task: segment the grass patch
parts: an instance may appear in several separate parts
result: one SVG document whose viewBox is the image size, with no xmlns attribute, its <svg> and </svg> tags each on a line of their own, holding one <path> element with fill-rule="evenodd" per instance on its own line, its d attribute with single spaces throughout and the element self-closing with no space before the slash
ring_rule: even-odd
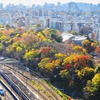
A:
<svg viewBox="0 0 100 100">
<path fill-rule="evenodd" d="M 56 88 L 51 84 L 47 82 L 44 80 L 42 80 L 42 81 L 50 86 L 58 95 L 62 97 L 63 100 L 72 100 L 71 97 L 65 94 Z"/>
<path fill-rule="evenodd" d="M 41 87 L 38 83 L 33 80 L 29 81 L 38 88 L 38 90 L 42 91 L 44 94 L 45 92 L 45 94 L 47 97 L 51 97 L 49 93 Z"/>
</svg>

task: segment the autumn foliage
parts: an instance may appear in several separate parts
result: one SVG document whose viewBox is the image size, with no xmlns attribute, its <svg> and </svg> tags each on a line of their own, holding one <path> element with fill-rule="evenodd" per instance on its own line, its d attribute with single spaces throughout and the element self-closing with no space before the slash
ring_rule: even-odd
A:
<svg viewBox="0 0 100 100">
<path fill-rule="evenodd" d="M 95 49 L 94 53 L 96 54 L 100 54 L 100 46 L 99 46 Z"/>
<path fill-rule="evenodd" d="M 100 55 L 100 46 L 98 46 L 98 42 L 93 42 L 89 40 L 83 40 L 82 42 L 82 46 L 80 46 L 72 44 L 64 44 L 61 40 L 61 34 L 57 29 L 57 31 L 53 29 L 53 30 L 48 28 L 37 31 L 33 30 L 24 30 L 19 27 L 14 30 L 12 29 L 11 31 L 10 29 L 0 30 L 0 55 L 8 57 L 11 57 L 20 60 L 20 62 L 24 63 L 24 65 L 37 72 L 38 71 L 44 78 L 45 76 L 51 79 L 52 83 L 56 83 L 59 87 L 64 88 L 64 90 L 75 93 L 75 95 L 80 96 L 82 97 L 84 88 L 86 89 L 85 93 L 86 92 L 87 94 L 87 89 L 91 94 L 93 92 L 95 97 L 95 95 L 97 95 L 98 90 L 100 94 L 100 69 L 99 64 L 97 68 L 93 63 L 93 57 L 88 56 L 88 53 L 91 53 L 91 47 L 93 52 L 94 51 L 95 54 Z M 64 100 L 71 100 L 71 98 L 68 98 Z M 99 99 L 93 99 L 96 100 L 100 100 L 100 96 Z M 95 34 L 91 34 L 93 35 L 94 38 L 95 36 Z M 90 100 L 92 99 L 88 99 L 86 100 Z M 56 77 L 53 76 L 57 75 L 56 76 Z M 90 80 L 90 82 L 87 81 Z M 86 84 L 87 82 L 87 86 Z M 92 87 L 91 85 L 92 83 Z M 81 92 L 81 96 L 80 94 Z"/>
<path fill-rule="evenodd" d="M 62 65 L 71 64 L 72 64 L 74 60 L 78 55 L 79 54 L 74 54 L 76 53 L 72 54 L 64 59 L 64 60 L 62 64 Z"/>
<path fill-rule="evenodd" d="M 12 40 L 14 40 L 14 42 L 20 41 L 22 39 L 20 37 L 16 37 Z"/>
<path fill-rule="evenodd" d="M 64 69 L 68 70 L 71 66 L 71 64 L 66 64 L 64 67 Z"/>
<path fill-rule="evenodd" d="M 90 44 L 91 43 L 87 40 L 83 40 L 82 42 L 82 46 L 87 48 Z"/>
<path fill-rule="evenodd" d="M 75 68 L 79 68 L 87 66 L 88 62 L 90 58 L 89 56 L 83 55 L 78 55 L 80 56 L 76 56 L 74 59 L 74 66 Z"/>
<path fill-rule="evenodd" d="M 49 52 L 52 48 L 50 47 L 41 47 L 39 52 L 41 52 L 43 54 L 48 54 Z"/>
</svg>

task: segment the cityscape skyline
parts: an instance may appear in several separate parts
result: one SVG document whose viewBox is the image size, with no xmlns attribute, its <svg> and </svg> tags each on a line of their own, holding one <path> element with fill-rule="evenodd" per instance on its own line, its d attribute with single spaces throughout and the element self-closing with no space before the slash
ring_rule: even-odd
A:
<svg viewBox="0 0 100 100">
<path fill-rule="evenodd" d="M 45 1 L 47 0 L 37 1 L 29 1 L 31 2 L 22 0 L 21 1 L 17 0 L 19 1 L 8 0 L 10 1 L 3 0 L 3 1 L 0 0 L 0 3 L 4 3 L 3 4 L 4 7 L 9 4 L 15 4 L 16 5 L 22 3 L 24 5 L 30 5 L 31 6 L 33 4 L 39 5 L 43 5 L 45 3 L 50 3 L 57 4 L 57 2 L 60 2 L 62 4 L 71 2 L 75 2 L 78 3 L 76 2 L 89 3 L 96 4 L 100 3 L 100 2 L 97 1 L 97 0 L 90 2 L 92 1 L 83 0 L 79 1 L 81 0 L 73 0 L 75 1 L 71 0 L 66 0 L 68 1 L 62 0 L 61 1 L 55 0 L 51 0 Z"/>
</svg>

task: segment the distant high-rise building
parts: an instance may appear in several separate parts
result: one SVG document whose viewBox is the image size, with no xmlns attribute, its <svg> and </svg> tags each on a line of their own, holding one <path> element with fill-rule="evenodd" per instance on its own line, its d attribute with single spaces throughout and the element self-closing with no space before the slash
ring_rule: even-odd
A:
<svg viewBox="0 0 100 100">
<path fill-rule="evenodd" d="M 23 7 L 22 3 L 21 2 L 18 6 L 19 9 L 22 9 Z"/>
<path fill-rule="evenodd" d="M 3 9 L 3 3 L 0 3 L 0 10 Z"/>
<path fill-rule="evenodd" d="M 57 2 L 57 6 L 60 7 L 61 6 L 61 2 Z"/>
<path fill-rule="evenodd" d="M 74 2 L 70 2 L 69 5 L 69 11 L 74 12 L 78 11 L 78 7 L 76 3 Z"/>
<path fill-rule="evenodd" d="M 97 4 L 97 10 L 100 10 L 100 4 Z"/>
<path fill-rule="evenodd" d="M 44 6 L 44 8 L 48 8 L 48 3 L 45 3 Z"/>
<path fill-rule="evenodd" d="M 63 29 L 64 25 L 63 21 L 56 21 L 56 29 L 57 29 L 63 32 Z"/>
<path fill-rule="evenodd" d="M 43 10 L 39 9 L 39 16 L 40 16 L 44 15 L 42 13 L 42 11 Z"/>
<path fill-rule="evenodd" d="M 34 5 L 33 3 L 32 8 L 35 8 L 35 4 Z"/>
<path fill-rule="evenodd" d="M 97 34 L 96 38 L 99 43 L 100 43 L 100 29 L 97 30 Z"/>
<path fill-rule="evenodd" d="M 50 19 L 48 17 L 46 20 L 46 25 L 49 29 L 50 27 Z"/>
</svg>

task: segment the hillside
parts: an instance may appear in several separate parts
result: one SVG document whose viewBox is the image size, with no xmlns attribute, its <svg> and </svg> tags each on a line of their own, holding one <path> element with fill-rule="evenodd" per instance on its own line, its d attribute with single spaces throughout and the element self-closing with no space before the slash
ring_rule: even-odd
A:
<svg viewBox="0 0 100 100">
<path fill-rule="evenodd" d="M 96 54 L 95 55 L 99 58 L 100 51 L 100 47 L 98 42 L 94 40 L 89 39 L 85 40 L 82 41 L 82 45 L 80 46 L 73 43 L 65 44 L 62 41 L 61 33 L 57 30 L 45 28 L 46 29 L 40 29 L 40 26 L 36 25 L 35 28 L 26 30 L 22 28 L 19 27 L 6 29 L 5 27 L 4 30 L 0 30 L 0 55 L 14 58 L 18 60 L 24 64 L 24 66 L 28 66 L 31 69 L 37 72 L 42 76 L 50 79 L 50 81 L 55 87 L 60 88 L 64 90 L 63 92 L 66 93 L 75 98 L 81 98 L 87 100 L 98 100 L 100 99 L 99 95 L 100 91 L 100 65 L 99 63 L 95 64 L 94 61 L 93 55 L 90 55 L 90 53 Z"/>
</svg>

